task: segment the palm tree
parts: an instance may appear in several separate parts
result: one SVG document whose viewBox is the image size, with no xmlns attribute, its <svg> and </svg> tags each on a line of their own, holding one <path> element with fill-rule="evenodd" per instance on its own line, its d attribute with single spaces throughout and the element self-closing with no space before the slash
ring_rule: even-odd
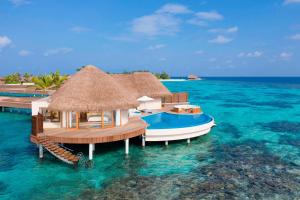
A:
<svg viewBox="0 0 300 200">
<path fill-rule="evenodd" d="M 60 87 L 67 78 L 67 76 L 65 75 L 60 75 L 60 74 L 57 70 L 57 72 L 39 76 L 35 77 L 32 78 L 33 83 L 34 82 L 37 89 L 45 91 L 51 89 L 55 89 Z"/>
</svg>

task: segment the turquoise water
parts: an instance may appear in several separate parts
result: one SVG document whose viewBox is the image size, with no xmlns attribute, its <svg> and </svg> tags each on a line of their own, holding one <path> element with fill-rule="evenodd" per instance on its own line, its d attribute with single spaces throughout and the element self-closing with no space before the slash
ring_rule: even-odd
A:
<svg viewBox="0 0 300 200">
<path fill-rule="evenodd" d="M 96 145 L 94 167 L 88 169 L 82 166 L 76 169 L 62 163 L 46 153 L 44 160 L 39 160 L 37 148 L 29 142 L 30 124 L 30 116 L 12 113 L 0 113 L 0 199 L 172 199 L 300 199 L 300 84 L 293 82 L 272 81 L 226 80 L 208 79 L 201 81 L 173 82 L 164 82 L 171 91 L 185 91 L 190 93 L 190 102 L 201 106 L 204 112 L 214 116 L 217 125 L 208 135 L 191 140 L 190 146 L 185 141 L 177 142 L 170 142 L 168 148 L 161 143 L 151 143 L 142 149 L 140 140 L 131 140 L 129 157 L 124 156 L 124 142 L 102 145 Z M 88 149 L 86 145 L 68 147 L 87 154 Z"/>
<path fill-rule="evenodd" d="M 209 116 L 205 114 L 192 114 L 194 115 L 188 114 L 184 114 L 186 115 L 180 114 L 181 115 L 176 114 L 164 113 L 156 113 L 158 114 L 153 114 L 142 118 L 150 125 L 146 128 L 149 129 L 163 129 L 182 128 L 196 126 L 202 125 L 211 122 L 213 119 Z"/>
<path fill-rule="evenodd" d="M 18 93 L 4 92 L 0 92 L 0 96 L 13 97 L 45 97 L 49 95 L 43 94 L 38 94 L 22 93 Z"/>
</svg>

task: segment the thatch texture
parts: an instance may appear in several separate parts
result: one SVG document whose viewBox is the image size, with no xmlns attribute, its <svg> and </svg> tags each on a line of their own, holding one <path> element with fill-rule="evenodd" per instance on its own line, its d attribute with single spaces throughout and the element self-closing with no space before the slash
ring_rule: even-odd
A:
<svg viewBox="0 0 300 200">
<path fill-rule="evenodd" d="M 112 77 L 106 73 L 97 68 L 98 67 L 88 65 L 75 74 L 69 79 L 51 96 L 51 99 L 48 110 L 68 111 L 89 112 L 94 112 L 109 111 L 119 109 L 127 109 L 137 107 L 138 103 L 135 98 L 130 95 L 130 91 L 127 90 L 123 87 Z"/>
<path fill-rule="evenodd" d="M 144 96 L 147 96 L 155 98 L 158 97 L 163 97 L 172 95 L 170 91 L 151 73 L 149 72 L 136 72 L 132 74 L 116 74 L 112 75 L 115 79 L 117 81 L 127 90 L 131 91 L 130 95 L 131 94 L 137 98 Z"/>
</svg>

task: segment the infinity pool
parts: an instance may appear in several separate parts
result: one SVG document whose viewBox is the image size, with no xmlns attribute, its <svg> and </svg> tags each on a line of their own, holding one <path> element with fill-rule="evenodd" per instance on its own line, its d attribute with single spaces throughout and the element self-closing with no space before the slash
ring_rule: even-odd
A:
<svg viewBox="0 0 300 200">
<path fill-rule="evenodd" d="M 24 93 L 16 93 L 4 92 L 0 92 L 0 96 L 13 97 L 45 97 L 49 96 L 45 94 L 40 94 Z"/>
<path fill-rule="evenodd" d="M 194 115 L 188 114 L 173 114 L 162 112 L 164 113 L 161 113 L 155 114 L 144 117 L 143 116 L 143 120 L 147 122 L 150 125 L 146 128 L 149 129 L 166 129 L 179 128 L 183 128 L 197 126 L 209 123 L 214 119 L 208 115 L 204 114 L 192 114 Z"/>
</svg>

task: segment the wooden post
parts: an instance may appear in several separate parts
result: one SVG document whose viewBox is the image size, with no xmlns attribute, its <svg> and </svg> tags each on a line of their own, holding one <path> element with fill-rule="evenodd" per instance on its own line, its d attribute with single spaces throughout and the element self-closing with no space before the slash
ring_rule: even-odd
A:
<svg viewBox="0 0 300 200">
<path fill-rule="evenodd" d="M 104 128 L 104 112 L 102 110 L 101 115 L 101 127 Z"/>
<path fill-rule="evenodd" d="M 165 141 L 165 145 L 168 146 L 168 141 Z"/>
<path fill-rule="evenodd" d="M 112 111 L 112 127 L 116 126 L 115 125 L 114 116 L 114 111 Z"/>
<path fill-rule="evenodd" d="M 66 128 L 70 128 L 69 123 L 69 112 L 66 112 Z"/>
<path fill-rule="evenodd" d="M 190 144 L 190 138 L 188 138 L 187 141 L 188 144 Z"/>
<path fill-rule="evenodd" d="M 122 126 L 122 113 L 120 108 L 120 126 Z"/>
<path fill-rule="evenodd" d="M 142 135 L 142 147 L 145 147 L 146 143 L 145 139 L 145 135 Z"/>
<path fill-rule="evenodd" d="M 94 150 L 93 144 L 89 144 L 89 160 L 92 160 L 93 158 L 93 148 Z"/>
<path fill-rule="evenodd" d="M 39 145 L 39 158 L 42 159 L 43 157 L 43 147 L 40 143 Z"/>
<path fill-rule="evenodd" d="M 129 139 L 125 139 L 125 153 L 126 155 L 129 154 Z"/>
<path fill-rule="evenodd" d="M 76 129 L 79 129 L 79 114 L 80 113 L 76 112 Z"/>
</svg>

